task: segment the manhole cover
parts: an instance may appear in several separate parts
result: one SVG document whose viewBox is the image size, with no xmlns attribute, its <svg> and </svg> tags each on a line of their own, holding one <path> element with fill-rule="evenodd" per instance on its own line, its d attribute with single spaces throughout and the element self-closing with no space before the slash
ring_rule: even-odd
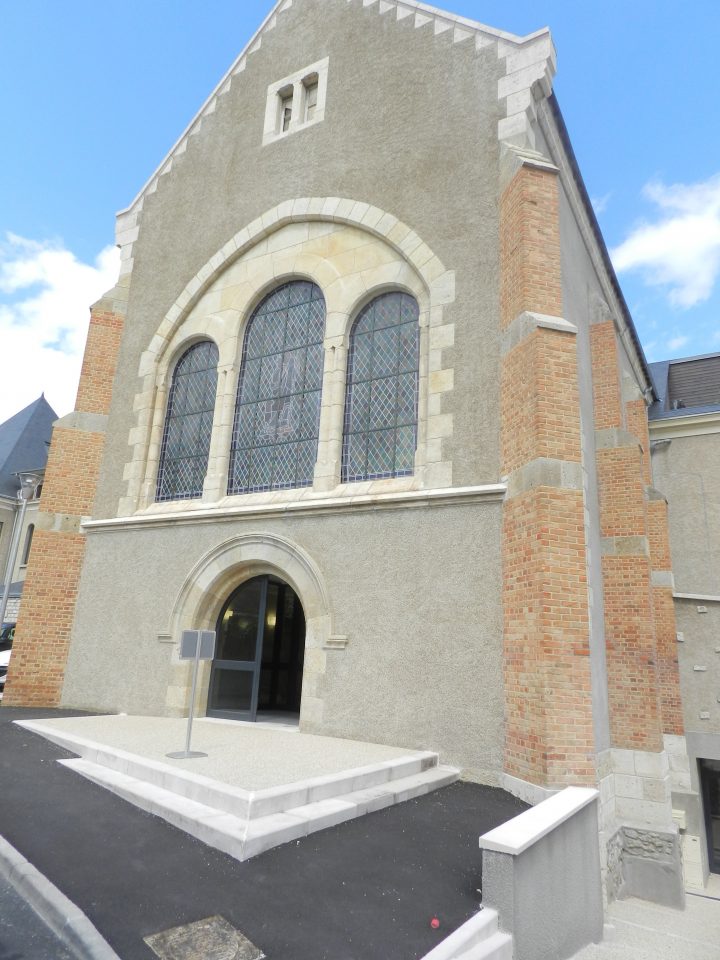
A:
<svg viewBox="0 0 720 960">
<path fill-rule="evenodd" d="M 144 938 L 146 943 L 161 960 L 264 960 L 265 954 L 221 916 L 215 916 L 189 924 L 173 928 Z"/>
</svg>

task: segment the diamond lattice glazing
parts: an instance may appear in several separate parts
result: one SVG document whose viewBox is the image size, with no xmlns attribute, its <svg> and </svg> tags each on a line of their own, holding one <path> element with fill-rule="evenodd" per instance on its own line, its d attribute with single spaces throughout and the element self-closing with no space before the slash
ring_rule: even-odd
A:
<svg viewBox="0 0 720 960">
<path fill-rule="evenodd" d="M 418 307 L 413 297 L 401 292 L 393 292 L 378 297 L 364 308 L 354 325 L 351 337 L 345 410 L 342 464 L 342 481 L 347 482 L 413 474 L 417 429 L 419 346 Z"/>
<path fill-rule="evenodd" d="M 233 494 L 312 485 L 317 449 L 323 364 L 323 341 L 325 322 L 325 306 L 321 291 L 315 284 L 304 281 L 293 281 L 275 290 L 260 304 L 250 321 L 245 339 L 234 422 L 227 493 Z"/>
<path fill-rule="evenodd" d="M 194 498 L 201 495 L 207 469 L 217 382 L 218 349 L 213 342 L 201 342 L 188 349 L 177 364 L 173 376 L 164 428 L 156 493 L 156 501 L 162 501 Z"/>
</svg>

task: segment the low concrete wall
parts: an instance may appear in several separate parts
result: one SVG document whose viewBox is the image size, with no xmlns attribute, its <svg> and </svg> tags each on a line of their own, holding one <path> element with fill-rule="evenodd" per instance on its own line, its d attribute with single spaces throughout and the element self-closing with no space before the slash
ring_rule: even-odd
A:
<svg viewBox="0 0 720 960">
<path fill-rule="evenodd" d="M 603 931 L 603 908 L 599 854 L 597 838 L 597 789 L 569 787 L 479 838 L 483 859 L 482 883 L 483 903 L 498 910 L 501 929 L 512 934 L 515 946 L 515 960 L 565 960 L 589 942 L 600 942 Z"/>
</svg>

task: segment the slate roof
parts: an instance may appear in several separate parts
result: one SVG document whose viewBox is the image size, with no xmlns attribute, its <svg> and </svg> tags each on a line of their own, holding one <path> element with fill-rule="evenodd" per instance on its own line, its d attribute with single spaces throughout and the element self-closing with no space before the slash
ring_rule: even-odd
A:
<svg viewBox="0 0 720 960">
<path fill-rule="evenodd" d="M 15 498 L 19 487 L 16 475 L 17 471 L 45 469 L 48 453 L 48 446 L 51 436 L 53 422 L 59 418 L 42 394 L 38 399 L 0 425 L 0 496 Z"/>
<path fill-rule="evenodd" d="M 649 367 L 654 383 L 658 400 L 650 406 L 648 416 L 650 420 L 666 419 L 720 412 L 720 388 L 716 389 L 699 390 L 700 378 L 704 380 L 711 379 L 716 386 L 720 381 L 720 353 L 715 353 L 652 363 Z M 689 404 L 673 409 L 671 392 L 671 368 L 676 365 L 688 365 L 683 367 L 683 381 L 694 389 L 688 392 L 692 395 L 706 394 L 710 396 L 718 397 L 718 401 L 699 404 Z"/>
</svg>

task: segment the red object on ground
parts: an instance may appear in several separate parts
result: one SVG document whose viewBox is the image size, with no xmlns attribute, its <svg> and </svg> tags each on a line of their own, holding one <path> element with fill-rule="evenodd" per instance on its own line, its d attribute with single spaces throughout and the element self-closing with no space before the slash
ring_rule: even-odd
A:
<svg viewBox="0 0 720 960">
<path fill-rule="evenodd" d="M 434 929 L 438 929 L 440 926 L 440 922 L 438 918 L 437 917 L 433 917 L 430 922 L 430 926 Z"/>
</svg>

